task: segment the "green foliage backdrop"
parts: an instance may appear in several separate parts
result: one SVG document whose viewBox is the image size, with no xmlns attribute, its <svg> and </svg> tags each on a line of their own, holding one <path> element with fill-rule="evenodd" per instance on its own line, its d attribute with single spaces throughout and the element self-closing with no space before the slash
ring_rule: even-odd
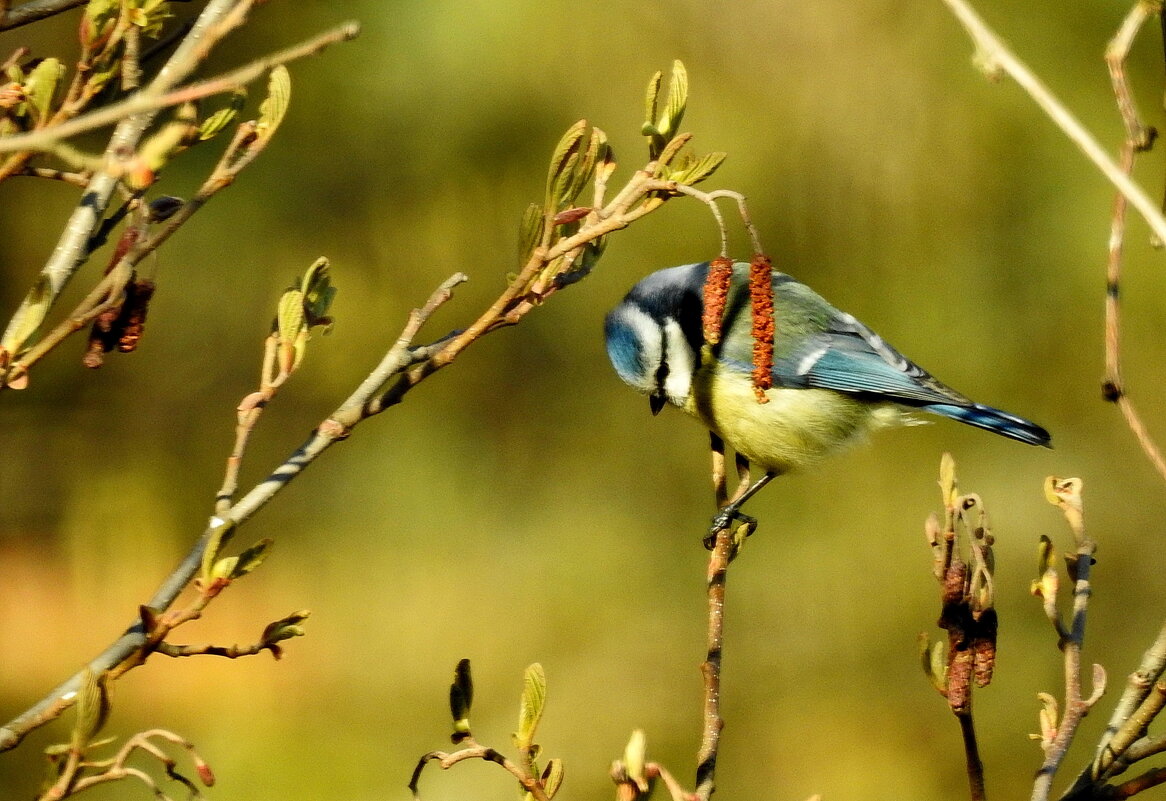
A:
<svg viewBox="0 0 1166 801">
<path fill-rule="evenodd" d="M 608 131 L 624 171 L 641 162 L 640 112 L 644 78 L 680 57 L 692 76 L 687 124 L 699 149 L 731 154 L 710 185 L 743 191 L 775 265 L 812 285 L 959 390 L 1045 424 L 1057 450 L 1031 449 L 948 422 L 889 433 L 809 474 L 783 479 L 752 503 L 763 524 L 730 573 L 719 798 L 964 798 L 959 731 L 917 667 L 915 635 L 932 627 L 938 611 L 922 521 L 940 502 L 934 479 L 942 450 L 955 453 L 964 487 L 982 493 L 996 525 L 1001 636 L 997 679 L 976 701 L 990 792 L 1017 797 L 1039 763 L 1036 693 L 1061 687 L 1056 642 L 1029 588 L 1039 535 L 1068 536 L 1039 489 L 1046 474 L 1084 477 L 1089 528 L 1100 545 L 1086 660 L 1104 663 L 1116 687 L 1161 625 L 1165 589 L 1160 552 L 1163 489 L 1114 410 L 1101 402 L 1103 261 L 1112 191 L 1013 84 L 990 85 L 971 67 L 968 39 L 939 2 L 591 2 L 508 0 L 272 1 L 213 60 L 224 68 L 351 16 L 364 23 L 360 39 L 292 67 L 293 107 L 272 149 L 157 254 L 158 291 L 141 351 L 92 373 L 61 351 L 34 371 L 30 390 L 5 394 L 0 405 L 0 717 L 7 719 L 111 641 L 204 526 L 231 442 L 235 404 L 253 388 L 275 298 L 319 254 L 332 259 L 337 323 L 262 422 L 246 466 L 253 481 L 279 462 L 373 365 L 412 308 L 455 269 L 472 279 L 435 318 L 432 334 L 466 325 L 515 267 L 516 228 L 525 204 L 541 196 L 546 158 L 562 130 L 582 116 Z M 502 745 L 514 727 L 523 667 L 536 659 L 546 667 L 550 693 L 539 739 L 566 762 L 570 798 L 607 797 L 606 769 L 634 727 L 646 728 L 650 753 L 689 783 L 697 745 L 704 616 L 702 533 L 711 513 L 705 434 L 677 413 L 657 418 L 612 375 L 602 350 L 601 317 L 639 276 L 659 267 L 716 256 L 717 230 L 700 204 L 682 199 L 612 240 L 597 272 L 513 329 L 495 334 L 326 457 L 249 525 L 246 540 L 275 537 L 274 556 L 184 637 L 250 643 L 266 622 L 303 606 L 314 614 L 284 659 L 153 661 L 117 684 L 112 732 L 163 725 L 188 735 L 217 769 L 220 799 L 401 799 L 416 757 L 447 742 L 447 681 L 460 657 L 475 662 L 475 734 Z M 980 10 L 1100 137 L 1116 149 L 1122 134 L 1100 55 L 1126 9 L 1094 0 L 1066 7 L 990 1 Z M 1133 223 L 1127 284 L 1127 381 L 1154 431 L 1164 435 L 1161 257 Z M 17 178 L 0 192 L 0 308 L 13 310 L 50 250 L 75 193 Z M 484 766 L 425 776 L 427 799 L 511 798 L 510 780 Z M 45 733 L 0 760 L 0 799 L 26 798 L 34 788 Z M 28 42 L 37 53 L 67 55 L 73 24 L 71 20 L 0 35 L 0 52 Z M 1146 110 L 1161 96 L 1158 45 L 1138 50 L 1130 69 Z M 180 186 L 195 186 L 212 155 L 193 152 L 167 173 Z M 1164 180 L 1161 154 L 1150 154 L 1138 175 L 1155 194 Z M 1105 701 L 1081 739 L 1091 743 L 1109 711 Z"/>
</svg>

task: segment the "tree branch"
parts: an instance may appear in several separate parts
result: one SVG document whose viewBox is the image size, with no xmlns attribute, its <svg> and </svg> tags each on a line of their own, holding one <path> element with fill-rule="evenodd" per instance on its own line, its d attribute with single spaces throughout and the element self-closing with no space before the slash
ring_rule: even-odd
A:
<svg viewBox="0 0 1166 801">
<path fill-rule="evenodd" d="M 89 0 L 31 0 L 9 10 L 0 17 L 0 31 L 16 28 L 57 14 L 84 4 Z"/>
<path fill-rule="evenodd" d="M 1166 241 L 1166 217 L 1140 186 L 1133 182 L 1109 156 L 1096 140 L 1026 65 L 1017 58 L 964 0 L 942 0 L 952 11 L 964 26 L 977 47 L 976 60 L 981 69 L 991 76 L 1003 72 L 1014 79 L 1061 130 L 1129 201 L 1162 241 Z"/>
</svg>

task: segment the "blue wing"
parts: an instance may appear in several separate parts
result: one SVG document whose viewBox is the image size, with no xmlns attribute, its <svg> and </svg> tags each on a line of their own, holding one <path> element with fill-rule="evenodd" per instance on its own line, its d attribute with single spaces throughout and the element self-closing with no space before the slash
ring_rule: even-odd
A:
<svg viewBox="0 0 1166 801">
<path fill-rule="evenodd" d="M 893 348 L 869 328 L 850 315 L 834 310 L 826 330 L 810 335 L 775 363 L 773 371 L 774 383 L 778 387 L 827 389 L 917 408 L 1031 444 L 1049 446 L 1052 438 L 1045 429 L 1029 421 L 1001 410 L 978 404 L 942 383 Z"/>
</svg>

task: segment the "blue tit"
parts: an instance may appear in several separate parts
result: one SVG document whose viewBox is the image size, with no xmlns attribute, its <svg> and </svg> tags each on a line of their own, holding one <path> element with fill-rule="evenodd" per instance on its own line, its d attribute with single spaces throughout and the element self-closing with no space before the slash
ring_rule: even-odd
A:
<svg viewBox="0 0 1166 801">
<path fill-rule="evenodd" d="M 714 527 L 738 515 L 739 506 L 775 476 L 806 466 L 881 427 L 916 422 L 909 412 L 920 410 L 963 422 L 1025 443 L 1050 447 L 1051 437 L 1043 427 L 1009 413 L 976 403 L 943 384 L 901 354 L 856 318 L 833 307 L 813 290 L 785 274 L 773 271 L 772 282 L 775 323 L 772 388 L 765 391 L 768 402 L 759 402 L 752 383 L 753 353 L 751 304 L 748 287 L 749 264 L 734 263 L 719 344 L 705 346 L 702 329 L 704 287 L 709 262 L 662 269 L 639 281 L 605 320 L 607 354 L 622 381 L 648 396 L 653 415 L 670 402 L 694 417 L 748 461 L 765 469 L 766 474 L 714 520 Z"/>
</svg>

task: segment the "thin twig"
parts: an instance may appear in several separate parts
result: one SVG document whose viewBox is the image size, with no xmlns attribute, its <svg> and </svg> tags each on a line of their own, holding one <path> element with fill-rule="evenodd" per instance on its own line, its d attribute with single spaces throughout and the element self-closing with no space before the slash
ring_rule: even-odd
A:
<svg viewBox="0 0 1166 801">
<path fill-rule="evenodd" d="M 1162 478 L 1166 481 L 1166 459 L 1148 431 L 1127 392 L 1121 373 L 1121 299 L 1120 294 L 1127 200 L 1124 194 L 1118 192 L 1113 204 L 1106 270 L 1105 333 L 1105 377 L 1103 383 L 1103 398 L 1117 404 L 1128 426 L 1145 454 Z M 1142 26 L 1153 14 L 1161 11 L 1161 2 L 1141 0 L 1134 5 L 1106 50 L 1106 60 L 1118 108 L 1126 130 L 1126 139 L 1121 149 L 1119 167 L 1128 176 L 1132 176 L 1136 153 L 1150 149 L 1156 137 L 1156 131 L 1142 123 L 1125 76 L 1124 66 L 1133 42 Z"/>
<path fill-rule="evenodd" d="M 704 684 L 702 741 L 698 752 L 695 797 L 703 801 L 708 801 L 715 788 L 715 775 L 720 735 L 724 722 L 720 714 L 720 698 L 724 619 L 725 588 L 728 567 L 733 546 L 732 525 L 719 529 L 710 557 L 707 578 L 708 622 L 706 659 L 701 667 Z"/>
<path fill-rule="evenodd" d="M 51 149 L 56 141 L 115 123 L 127 117 L 176 105 L 231 91 L 258 79 L 273 67 L 317 54 L 328 46 L 353 39 L 360 33 L 359 22 L 349 21 L 293 46 L 254 60 L 243 66 L 210 79 L 204 80 L 170 91 L 160 91 L 153 85 L 119 102 L 53 127 L 17 134 L 0 139 L 0 153 Z"/>
<path fill-rule="evenodd" d="M 5 14 L 0 15 L 0 31 L 19 27 L 85 4 L 89 0 L 27 0 L 29 1 L 8 10 Z"/>
<path fill-rule="evenodd" d="M 1116 741 L 1124 740 L 1135 741 L 1136 737 L 1129 737 L 1129 730 L 1141 728 L 1141 722 L 1137 720 L 1136 713 L 1166 670 L 1166 624 L 1164 624 L 1150 648 L 1146 651 L 1138 668 L 1128 678 L 1125 691 L 1115 707 L 1099 745 L 1092 765 L 1082 772 L 1074 786 L 1090 783 L 1101 775 L 1111 765 L 1124 756 L 1123 751 L 1115 745 Z"/>
<path fill-rule="evenodd" d="M 120 179 L 110 170 L 100 170 L 90 181 L 82 200 L 71 215 L 51 256 L 42 269 L 34 287 L 11 318 L 0 341 L 0 351 L 7 350 L 9 354 L 0 353 L 0 362 L 21 351 L 25 342 L 38 329 L 62 290 L 76 271 L 88 259 L 90 237 L 97 228 Z M 242 4 L 237 0 L 209 0 L 189 34 L 180 44 L 143 93 L 163 94 L 188 76 L 198 65 L 208 49 L 230 31 L 224 24 Z M 151 110 L 121 118 L 104 151 L 112 164 L 118 153 L 130 151 L 135 147 L 154 116 Z M 0 141 L 0 148 L 20 136 L 12 136 Z"/>
<path fill-rule="evenodd" d="M 335 421 L 350 406 L 362 407 L 368 400 L 360 394 L 375 392 L 379 384 L 370 388 L 367 381 L 309 436 L 308 440 L 269 476 L 231 507 L 229 521 L 238 525 L 251 517 L 330 446 L 347 435 L 353 426 L 341 427 Z M 0 729 L 0 752 L 13 748 L 31 731 L 55 718 L 72 705 L 85 674 L 84 669 L 61 684 L 42 699 Z M 164 581 L 146 605 L 159 612 L 168 609 L 198 571 L 206 545 L 228 520 L 214 517 L 181 563 Z M 147 640 L 139 619 L 119 638 L 88 664 L 87 669 L 98 675 L 124 662 L 140 650 Z M 435 349 L 444 346 L 444 339 L 433 346 L 415 347 L 402 337 L 387 353 L 377 370 L 405 369 L 417 359 L 431 357 Z M 412 316 L 406 331 L 415 331 L 449 296 L 449 290 L 465 278 L 460 273 L 442 284 L 423 309 Z"/>
<path fill-rule="evenodd" d="M 1114 186 L 1126 197 L 1160 239 L 1166 242 L 1166 219 L 1159 208 L 1139 186 L 1133 182 L 1109 156 L 1096 140 L 1026 65 L 1015 56 L 983 21 L 965 0 L 943 0 L 964 26 L 977 46 L 977 61 L 989 75 L 1004 71 L 1019 84 L 1073 143 L 1077 145 Z"/>
<path fill-rule="evenodd" d="M 419 780 L 425 766 L 432 761 L 436 761 L 441 769 L 446 770 L 463 761 L 474 759 L 479 759 L 496 763 L 508 771 L 536 801 L 549 801 L 545 791 L 538 780 L 525 773 L 520 766 L 514 763 L 492 747 L 476 746 L 451 753 L 439 751 L 430 752 L 422 756 L 415 768 L 408 786 L 415 799 L 419 797 Z"/>
<path fill-rule="evenodd" d="M 1071 620 L 1061 641 L 1065 686 L 1064 711 L 1053 738 L 1045 747 L 1045 758 L 1037 773 L 1031 798 L 1035 801 L 1045 801 L 1049 796 L 1054 778 L 1074 738 L 1082 720 L 1104 693 L 1106 681 L 1105 671 L 1098 665 L 1093 665 L 1092 692 L 1088 698 L 1082 697 L 1081 654 L 1084 643 L 1088 603 L 1091 593 L 1090 574 L 1097 545 L 1085 533 L 1080 479 L 1054 480 L 1050 479 L 1049 490 L 1064 514 L 1074 536 L 1075 554 L 1070 563 L 1070 574 L 1074 579 L 1073 606 Z"/>
</svg>

